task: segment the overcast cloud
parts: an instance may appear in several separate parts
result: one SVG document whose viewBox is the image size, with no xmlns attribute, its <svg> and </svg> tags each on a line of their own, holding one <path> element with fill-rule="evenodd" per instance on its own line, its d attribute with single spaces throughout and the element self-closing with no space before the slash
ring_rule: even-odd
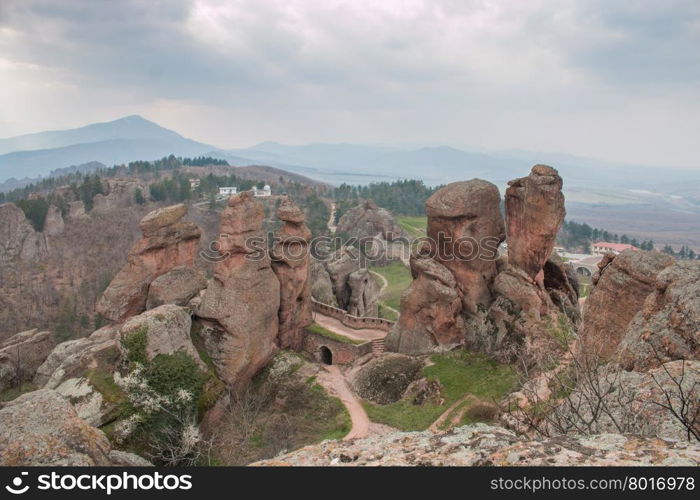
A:
<svg viewBox="0 0 700 500">
<path fill-rule="evenodd" d="M 0 137 L 109 120 L 136 113 L 195 139 L 222 147 L 243 147 L 268 139 L 287 143 L 334 142 L 445 144 L 471 149 L 520 149 L 564 152 L 627 162 L 700 167 L 700 1 L 564 0 L 551 1 L 389 0 L 192 0 L 182 1 L 0 0 Z"/>
</svg>

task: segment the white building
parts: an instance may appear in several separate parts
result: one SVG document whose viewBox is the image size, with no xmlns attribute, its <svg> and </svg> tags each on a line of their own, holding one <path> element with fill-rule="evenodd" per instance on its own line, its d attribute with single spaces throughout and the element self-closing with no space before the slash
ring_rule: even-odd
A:
<svg viewBox="0 0 700 500">
<path fill-rule="evenodd" d="M 266 184 L 262 189 L 258 189 L 257 187 L 253 187 L 253 192 L 255 197 L 267 197 L 271 196 L 271 188 L 270 186 Z"/>
<path fill-rule="evenodd" d="M 237 187 L 219 187 L 219 195 L 225 196 L 229 196 L 236 195 L 237 193 Z"/>
<path fill-rule="evenodd" d="M 630 249 L 637 250 L 637 248 L 631 245 L 627 244 L 623 244 L 607 242 L 596 242 L 592 244 L 592 251 L 594 255 L 603 255 L 606 253 L 612 253 L 616 255 L 621 253 L 626 250 Z"/>
</svg>

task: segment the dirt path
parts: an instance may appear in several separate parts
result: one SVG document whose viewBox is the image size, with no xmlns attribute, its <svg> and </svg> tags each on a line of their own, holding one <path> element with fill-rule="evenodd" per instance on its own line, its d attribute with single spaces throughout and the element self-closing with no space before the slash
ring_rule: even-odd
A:
<svg viewBox="0 0 700 500">
<path fill-rule="evenodd" d="M 387 288 L 389 284 L 387 279 L 384 276 L 377 272 L 372 270 L 369 270 L 370 273 L 378 277 L 382 282 L 382 283 L 379 295 L 381 296 L 386 288 Z M 382 306 L 400 316 L 400 311 L 390 306 L 383 301 L 381 303 Z"/>
<path fill-rule="evenodd" d="M 342 439 L 345 440 L 368 437 L 370 429 L 370 420 L 363 407 L 350 388 L 340 370 L 337 366 L 332 366 L 324 365 L 325 372 L 321 373 L 317 379 L 320 385 L 326 389 L 332 395 L 338 397 L 345 406 L 350 416 L 352 424 L 351 431 Z"/>
<path fill-rule="evenodd" d="M 314 312 L 314 321 L 321 326 L 331 331 L 355 340 L 365 341 L 383 338 L 387 335 L 387 332 L 380 330 L 364 328 L 366 329 L 354 329 L 345 325 L 338 320 L 329 316 L 324 315 L 318 312 Z"/>
<path fill-rule="evenodd" d="M 327 226 L 329 230 L 332 234 L 335 234 L 336 230 L 335 220 L 336 214 L 336 204 L 331 202 L 330 216 L 328 221 Z"/>
<path fill-rule="evenodd" d="M 441 431 L 441 427 L 452 413 L 456 409 L 465 402 L 470 399 L 477 399 L 471 394 L 467 394 L 459 399 L 449 407 L 430 425 L 428 429 L 432 432 L 437 432 Z"/>
</svg>

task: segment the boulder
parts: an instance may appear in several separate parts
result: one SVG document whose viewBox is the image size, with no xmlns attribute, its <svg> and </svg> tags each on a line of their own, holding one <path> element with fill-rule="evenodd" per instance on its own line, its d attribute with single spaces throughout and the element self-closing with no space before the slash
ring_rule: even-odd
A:
<svg viewBox="0 0 700 500">
<path fill-rule="evenodd" d="M 696 443 L 668 441 L 615 434 L 603 434 L 595 436 L 570 435 L 536 439 L 520 436 L 501 427 L 479 424 L 475 424 L 437 433 L 431 431 L 415 432 L 395 432 L 346 441 L 329 440 L 313 445 L 254 464 L 260 466 L 502 466 L 633 466 L 649 465 L 670 466 L 700 466 L 700 446 Z"/>
<path fill-rule="evenodd" d="M 345 308 L 349 314 L 360 317 L 378 317 L 378 298 L 380 291 L 380 287 L 372 277 L 370 273 L 366 268 L 362 268 L 350 273 L 347 278 L 347 286 L 350 291 L 350 295 L 347 304 Z"/>
<path fill-rule="evenodd" d="M 348 246 L 339 249 L 325 260 L 324 264 L 329 276 L 338 307 L 356 316 L 378 316 L 378 307 L 377 303 L 380 290 L 379 286 L 371 277 L 367 269 L 361 266 L 359 249 Z"/>
<path fill-rule="evenodd" d="M 605 359 L 610 358 L 615 352 L 631 321 L 637 313 L 641 311 L 647 297 L 654 291 L 657 277 L 660 272 L 675 262 L 672 257 L 655 251 L 639 251 L 627 250 L 616 256 L 608 256 L 599 263 L 599 272 L 594 278 L 595 285 L 586 300 L 583 313 L 584 319 L 580 334 L 583 347 L 596 352 Z"/>
<path fill-rule="evenodd" d="M 389 351 L 415 355 L 431 352 L 437 347 L 449 348 L 464 342 L 464 324 L 461 316 L 462 304 L 453 276 L 447 268 L 428 256 L 428 247 L 424 244 L 411 258 L 411 271 L 414 279 L 408 289 L 402 294 L 400 307 L 401 314 L 396 324 L 386 338 L 386 346 Z"/>
<path fill-rule="evenodd" d="M 564 197 L 562 193 L 562 179 L 554 168 L 544 165 L 535 165 L 529 176 L 510 181 L 505 196 L 509 264 L 524 271 L 527 275 L 541 283 L 543 282 L 542 269 L 552 252 L 558 230 L 565 217 Z"/>
<path fill-rule="evenodd" d="M 498 247 L 505 237 L 505 229 L 500 210 L 500 195 L 497 186 L 483 180 L 476 179 L 469 181 L 451 183 L 434 193 L 426 202 L 426 210 L 428 218 L 427 234 L 432 246 L 432 253 L 435 260 L 448 268 L 454 277 L 461 297 L 465 313 L 474 314 L 480 307 L 487 307 L 492 299 L 490 288 L 497 273 L 496 259 Z"/>
<path fill-rule="evenodd" d="M 303 347 L 303 329 L 313 322 L 311 298 L 311 279 L 309 257 L 310 257 L 309 242 L 312 234 L 304 223 L 304 213 L 288 198 L 282 202 L 277 211 L 277 216 L 284 224 L 275 234 L 275 239 L 272 249 L 272 259 L 271 266 L 280 284 L 279 332 L 278 339 L 279 348 L 299 350 Z"/>
<path fill-rule="evenodd" d="M 333 291 L 333 287 L 330 276 L 323 263 L 323 262 L 313 257 L 313 254 L 310 259 L 311 287 L 311 292 L 312 296 L 316 301 L 334 306 L 337 306 L 337 301 Z"/>
<path fill-rule="evenodd" d="M 120 322 L 145 310 L 147 303 L 149 285 L 158 277 L 178 267 L 192 267 L 199 248 L 200 230 L 194 223 L 180 221 L 186 212 L 186 208 L 183 204 L 152 211 L 141 220 L 143 236 L 131 249 L 127 258 L 127 264 L 120 270 L 107 288 L 96 306 L 96 311 L 111 321 Z"/>
<path fill-rule="evenodd" d="M 109 441 L 103 432 L 91 426 L 79 417 L 72 405 L 56 391 L 45 389 L 25 394 L 10 402 L 4 404 L 0 410 L 0 466 L 101 466 L 122 465 L 129 462 L 144 464 L 144 461 L 135 455 L 121 452 L 114 455 Z"/>
<path fill-rule="evenodd" d="M 180 266 L 154 279 L 149 285 L 146 304 L 146 309 L 151 309 L 166 304 L 173 304 L 179 306 L 184 306 L 203 289 L 206 287 L 207 283 L 206 279 L 200 271 L 190 267 Z"/>
<path fill-rule="evenodd" d="M 120 328 L 120 350 L 125 351 L 125 341 L 133 335 L 142 334 L 146 337 L 146 356 L 150 361 L 159 355 L 172 355 L 178 352 L 182 352 L 188 355 L 203 368 L 206 368 L 192 342 L 190 335 L 192 323 L 190 315 L 184 308 L 171 304 L 165 304 L 133 317 L 126 321 Z"/>
<path fill-rule="evenodd" d="M 619 364 L 627 370 L 645 371 L 672 360 L 691 360 L 700 361 L 700 261 L 680 261 L 666 268 L 658 274 L 654 283 L 654 290 L 646 299 L 641 311 L 634 317 L 622 338 L 617 353 Z"/>
<path fill-rule="evenodd" d="M 205 325 L 201 332 L 206 349 L 214 364 L 219 378 L 231 387 L 242 388 L 271 358 L 275 351 L 279 324 L 278 314 L 280 306 L 280 283 L 272 269 L 266 239 L 262 227 L 264 216 L 263 206 L 254 199 L 250 191 L 229 198 L 228 206 L 221 214 L 219 249 L 222 257 L 214 266 L 213 277 L 204 291 L 195 312 Z"/>
<path fill-rule="evenodd" d="M 415 357 L 392 353 L 387 353 L 369 361 L 355 373 L 351 382 L 354 389 L 360 397 L 379 404 L 388 404 L 398 401 L 412 382 L 418 378 L 420 371 L 424 365 L 423 361 Z"/>
<path fill-rule="evenodd" d="M 32 381 L 38 369 L 51 352 L 55 345 L 51 332 L 34 329 L 19 333 L 0 343 L 0 391 L 3 391 L 23 381 Z"/>
</svg>

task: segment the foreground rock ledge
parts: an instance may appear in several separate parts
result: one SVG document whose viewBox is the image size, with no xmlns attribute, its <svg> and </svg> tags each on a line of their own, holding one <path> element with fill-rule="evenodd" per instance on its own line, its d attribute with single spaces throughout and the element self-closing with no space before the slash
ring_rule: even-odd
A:
<svg viewBox="0 0 700 500">
<path fill-rule="evenodd" d="M 526 440 L 505 429 L 484 424 L 476 424 L 437 434 L 428 431 L 405 433 L 401 432 L 351 441 L 326 441 L 276 458 L 254 463 L 259 466 L 517 466 L 640 466 L 648 465 L 671 466 L 700 466 L 700 444 L 641 438 L 616 434 L 603 434 L 592 436 L 561 436 L 536 440 Z"/>
</svg>

